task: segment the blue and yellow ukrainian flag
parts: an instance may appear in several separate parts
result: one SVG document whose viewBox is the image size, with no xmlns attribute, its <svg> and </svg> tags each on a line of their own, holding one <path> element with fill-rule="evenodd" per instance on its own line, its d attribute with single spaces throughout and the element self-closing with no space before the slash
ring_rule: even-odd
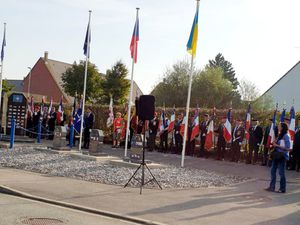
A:
<svg viewBox="0 0 300 225">
<path fill-rule="evenodd" d="M 191 31 L 187 45 L 187 52 L 191 54 L 193 58 L 196 56 L 197 43 L 198 35 L 198 12 L 199 7 L 197 7 L 196 13 L 194 19 Z"/>
</svg>

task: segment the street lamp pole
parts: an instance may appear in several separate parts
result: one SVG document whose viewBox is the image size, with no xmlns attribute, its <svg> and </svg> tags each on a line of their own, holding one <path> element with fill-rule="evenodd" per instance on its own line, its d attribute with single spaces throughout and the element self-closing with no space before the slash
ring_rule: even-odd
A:
<svg viewBox="0 0 300 225">
<path fill-rule="evenodd" d="M 30 92 L 31 78 L 31 74 L 32 68 L 30 67 L 26 67 L 30 70 L 29 72 L 29 76 L 28 80 L 29 78 L 28 85 L 28 97 L 30 97 Z"/>
</svg>

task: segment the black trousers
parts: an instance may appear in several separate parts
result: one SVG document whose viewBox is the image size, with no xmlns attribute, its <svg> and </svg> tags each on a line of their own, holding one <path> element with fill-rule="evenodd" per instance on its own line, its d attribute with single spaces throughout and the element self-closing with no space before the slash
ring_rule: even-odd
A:
<svg viewBox="0 0 300 225">
<path fill-rule="evenodd" d="M 232 143 L 232 157 L 231 161 L 236 162 L 238 162 L 240 158 L 240 151 L 241 145 L 240 147 L 239 142 L 236 141 Z"/>
<path fill-rule="evenodd" d="M 164 131 L 160 136 L 160 151 L 163 152 L 167 152 L 168 150 L 168 131 Z"/>
<path fill-rule="evenodd" d="M 149 141 L 148 145 L 149 149 L 149 151 L 151 151 L 155 150 L 155 142 L 157 133 L 156 132 L 154 133 L 150 133 L 149 136 L 149 140 L 147 141 Z"/>
<path fill-rule="evenodd" d="M 200 146 L 199 157 L 204 157 L 205 155 L 205 144 L 206 136 L 202 136 L 200 142 Z"/>
<path fill-rule="evenodd" d="M 87 149 L 89 148 L 90 140 L 90 128 L 86 128 L 88 127 L 84 128 L 84 143 L 83 147 Z"/>
<path fill-rule="evenodd" d="M 183 144 L 183 138 L 179 132 L 176 134 L 175 135 L 175 140 L 176 152 L 174 153 L 179 154 L 182 152 Z"/>
<path fill-rule="evenodd" d="M 247 163 L 251 163 L 255 164 L 257 162 L 258 156 L 259 146 L 254 144 L 249 144 L 249 151 Z M 254 157 L 253 154 L 253 150 L 254 152 Z"/>
<path fill-rule="evenodd" d="M 218 140 L 217 147 L 217 155 L 216 160 L 223 160 L 225 158 L 226 144 L 225 140 Z"/>
</svg>

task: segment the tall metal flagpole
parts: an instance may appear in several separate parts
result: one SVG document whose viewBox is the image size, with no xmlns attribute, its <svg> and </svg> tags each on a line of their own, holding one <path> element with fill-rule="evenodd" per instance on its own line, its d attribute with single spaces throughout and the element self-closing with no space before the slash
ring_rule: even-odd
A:
<svg viewBox="0 0 300 225">
<path fill-rule="evenodd" d="M 79 144 L 79 151 L 81 151 L 82 140 L 83 124 L 85 108 L 86 89 L 87 75 L 88 64 L 89 60 L 90 48 L 90 35 L 91 27 L 90 29 L 91 12 L 93 11 L 89 10 L 89 19 L 88 26 L 87 43 L 87 52 L 86 56 L 85 71 L 84 81 L 83 98 L 82 106 L 81 123 L 80 135 Z"/>
<path fill-rule="evenodd" d="M 184 167 L 184 161 L 186 146 L 187 132 L 189 121 L 189 109 L 190 105 L 191 89 L 192 84 L 193 68 L 193 55 L 191 58 L 191 64 L 189 80 L 188 94 L 186 108 L 186 118 L 184 132 L 184 136 L 183 145 L 182 154 L 181 167 Z"/>
<path fill-rule="evenodd" d="M 191 92 L 192 82 L 193 70 L 194 56 L 192 53 L 191 58 L 191 63 L 190 72 L 189 81 L 188 94 L 186 108 L 186 120 L 184 130 L 183 148 L 182 150 L 181 167 L 184 167 L 184 162 L 186 146 L 187 133 L 189 121 L 189 112 L 190 102 Z M 199 1 L 201 0 L 196 0 L 197 2 L 197 7 L 196 9 L 198 13 L 199 7 Z"/>
<path fill-rule="evenodd" d="M 136 38 L 137 30 L 138 22 L 137 24 L 138 18 L 138 14 L 139 8 L 136 8 L 136 21 L 134 31 L 135 29 L 134 40 L 133 52 L 132 63 L 131 79 L 130 88 L 130 92 L 128 108 L 127 124 L 126 129 L 125 147 L 124 157 L 127 157 L 128 145 L 128 135 L 130 131 L 129 125 L 130 127 L 131 110 L 133 90 L 133 82 L 134 66 L 135 62 L 136 48 Z"/>
<path fill-rule="evenodd" d="M 1 66 L 0 81 L 0 110 L 1 112 L 2 96 L 2 83 L 3 67 L 3 58 L 2 58 L 1 59 Z M 3 39 L 2 48 L 4 48 L 6 44 L 5 42 L 6 42 L 5 38 L 6 28 L 6 23 L 4 23 L 4 32 Z M 1 114 L 0 123 L 1 121 L 0 127 L 1 129 L 2 121 L 2 116 Z M 1 55 L 2 57 L 3 57 L 3 55 Z M 2 54 L 2 52 L 0 53 Z M 3 50 L 4 52 L 4 49 Z"/>
</svg>

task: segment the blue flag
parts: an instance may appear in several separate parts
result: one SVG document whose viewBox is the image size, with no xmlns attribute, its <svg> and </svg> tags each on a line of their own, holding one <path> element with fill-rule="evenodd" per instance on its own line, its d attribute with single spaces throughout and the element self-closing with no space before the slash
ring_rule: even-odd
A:
<svg viewBox="0 0 300 225">
<path fill-rule="evenodd" d="M 83 48 L 84 52 L 84 55 L 88 57 L 88 59 L 90 54 L 89 52 L 91 51 L 89 51 L 91 39 L 90 24 L 90 22 L 87 27 L 86 35 L 84 44 Z"/>
<path fill-rule="evenodd" d="M 6 45 L 6 24 L 4 24 L 4 32 L 2 45 L 1 52 L 1 62 L 3 62 L 4 56 L 4 48 Z"/>
</svg>

